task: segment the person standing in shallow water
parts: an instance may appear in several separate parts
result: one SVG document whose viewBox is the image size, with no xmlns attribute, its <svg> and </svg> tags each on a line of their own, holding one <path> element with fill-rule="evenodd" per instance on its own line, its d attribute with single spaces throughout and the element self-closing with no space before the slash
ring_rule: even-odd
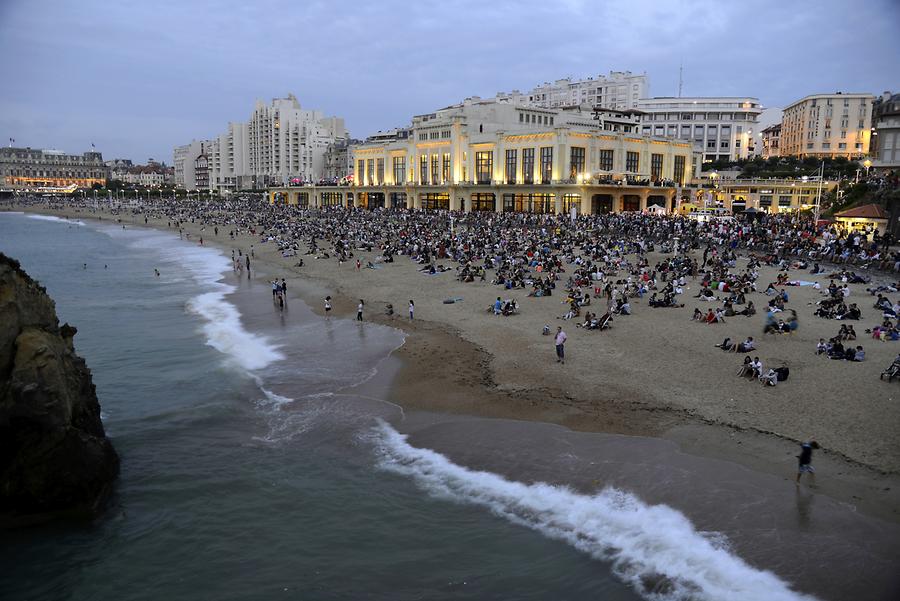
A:
<svg viewBox="0 0 900 601">
<path fill-rule="evenodd" d="M 364 301 L 360 298 L 359 303 L 357 309 L 357 321 L 362 321 L 363 319 L 363 315 Z"/>
<path fill-rule="evenodd" d="M 409 318 L 411 322 L 414 318 L 414 309 L 415 311 L 414 301 L 411 299 L 409 302 L 408 308 L 409 312 Z"/>
<path fill-rule="evenodd" d="M 325 313 L 326 319 L 329 319 L 332 308 L 331 298 L 330 296 L 326 296 L 325 301 Z"/>
<path fill-rule="evenodd" d="M 815 471 L 811 464 L 813 450 L 820 448 L 817 442 L 813 439 L 808 442 L 801 443 L 801 454 L 797 456 L 798 458 L 798 472 L 796 478 L 796 483 L 799 484 L 802 475 L 806 472 L 814 475 Z"/>
</svg>

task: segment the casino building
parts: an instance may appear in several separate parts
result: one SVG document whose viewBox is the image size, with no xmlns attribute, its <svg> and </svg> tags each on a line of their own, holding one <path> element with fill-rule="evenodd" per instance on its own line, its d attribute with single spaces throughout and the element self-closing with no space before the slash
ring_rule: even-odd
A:
<svg viewBox="0 0 900 601">
<path fill-rule="evenodd" d="M 306 207 L 337 205 L 364 207 L 401 207 L 503 212 L 562 213 L 597 213 L 641 210 L 653 205 L 673 210 L 688 184 L 698 175 L 701 154 L 693 150 L 691 143 L 640 134 L 638 117 L 630 111 L 592 110 L 582 107 L 540 108 L 514 96 L 505 95 L 485 100 L 475 97 L 431 113 L 415 116 L 410 127 L 372 138 L 351 148 L 353 180 L 350 185 L 279 187 L 269 189 L 270 201 Z"/>
<path fill-rule="evenodd" d="M 16 190 L 30 190 L 46 188 L 64 188 L 68 187 L 89 188 L 95 184 L 106 185 L 108 169 L 99 152 L 86 152 L 80 155 L 68 154 L 55 150 L 44 150 L 28 148 L 5 147 L 0 149 L 0 188 Z"/>
</svg>

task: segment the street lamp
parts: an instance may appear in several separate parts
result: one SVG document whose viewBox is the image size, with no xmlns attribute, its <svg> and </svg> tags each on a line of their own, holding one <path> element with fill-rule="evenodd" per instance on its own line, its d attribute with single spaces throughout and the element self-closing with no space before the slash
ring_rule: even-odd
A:
<svg viewBox="0 0 900 601">
<path fill-rule="evenodd" d="M 866 170 L 866 177 L 868 177 L 869 169 L 872 165 L 871 160 L 867 159 L 863 162 L 863 164 Z"/>
</svg>

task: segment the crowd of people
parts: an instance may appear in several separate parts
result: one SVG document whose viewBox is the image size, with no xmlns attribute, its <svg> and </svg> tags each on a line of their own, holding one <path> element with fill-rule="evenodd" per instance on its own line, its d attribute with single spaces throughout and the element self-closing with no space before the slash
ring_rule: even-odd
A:
<svg viewBox="0 0 900 601">
<path fill-rule="evenodd" d="M 767 215 L 764 219 L 700 221 L 684 217 L 625 213 L 572 216 L 543 214 L 390 209 L 369 210 L 347 207 L 307 209 L 266 202 L 263 198 L 241 197 L 211 203 L 177 200 L 148 200 L 137 206 L 117 207 L 99 203 L 123 221 L 158 219 L 181 232 L 186 223 L 230 238 L 249 234 L 258 244 L 275 247 L 282 257 L 297 257 L 296 267 L 305 259 L 355 261 L 357 268 L 380 269 L 402 257 L 415 263 L 424 274 L 437 276 L 452 271 L 460 283 L 488 282 L 505 290 L 523 289 L 533 298 L 559 297 L 565 308 L 559 319 L 575 321 L 584 330 L 601 330 L 610 326 L 614 316 L 631 316 L 635 299 L 645 300 L 648 308 L 683 308 L 687 282 L 700 282 L 693 299 L 708 304 L 705 311 L 695 307 L 692 319 L 705 324 L 724 324 L 729 317 L 756 315 L 757 309 L 750 295 L 763 293 L 765 316 L 764 334 L 792 333 L 798 326 L 797 310 L 790 309 L 787 287 L 809 284 L 789 277 L 789 270 L 802 270 L 818 276 L 827 270 L 821 264 L 832 263 L 830 280 L 813 312 L 823 318 L 854 321 L 864 319 L 857 303 L 848 301 L 850 283 L 868 283 L 868 276 L 849 270 L 845 264 L 871 269 L 900 270 L 900 252 L 887 247 L 884 235 L 871 242 L 859 234 L 815 225 L 811 219 L 793 214 Z M 900 285 L 883 284 L 868 289 L 885 321 L 868 331 L 883 341 L 900 339 L 900 299 L 892 301 L 885 295 L 900 290 Z M 859 361 L 865 357 L 861 348 L 842 348 L 848 338 L 843 334 L 826 342 L 825 355 Z M 32 200 L 33 204 L 76 206 L 87 212 L 99 209 L 90 199 Z M 515 300 L 498 298 L 489 310 L 497 315 L 514 315 L 521 309 Z M 752 337 L 736 344 L 728 337 L 720 346 L 723 350 L 746 353 L 757 349 Z M 757 279 L 762 265 L 779 268 L 777 279 L 762 287 Z M 249 271 L 252 249 L 232 257 L 236 269 Z M 286 283 L 273 282 L 273 300 L 283 307 Z M 750 368 L 757 379 L 768 374 L 753 361 Z M 363 263 L 356 252 L 375 256 Z M 738 253 L 749 259 L 738 268 Z"/>
</svg>

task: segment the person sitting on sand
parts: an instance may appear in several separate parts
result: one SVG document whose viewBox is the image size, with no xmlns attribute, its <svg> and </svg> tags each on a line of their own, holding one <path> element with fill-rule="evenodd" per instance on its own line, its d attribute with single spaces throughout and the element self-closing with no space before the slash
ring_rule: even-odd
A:
<svg viewBox="0 0 900 601">
<path fill-rule="evenodd" d="M 693 321 L 702 321 L 704 317 L 703 318 L 703 314 L 699 308 L 695 308 L 693 315 L 691 319 Z M 655 293 L 653 296 L 655 297 Z"/>
<path fill-rule="evenodd" d="M 752 360 L 749 356 L 745 356 L 744 360 L 736 375 L 739 377 L 743 377 L 750 378 L 754 377 L 754 370 L 752 364 Z"/>
<path fill-rule="evenodd" d="M 726 337 L 721 343 L 714 345 L 715 347 L 720 349 L 726 352 L 731 351 L 735 345 L 731 341 L 730 337 Z"/>
<path fill-rule="evenodd" d="M 756 349 L 755 344 L 753 337 L 748 337 L 745 341 L 740 343 L 736 345 L 732 348 L 732 352 L 741 353 L 747 353 L 751 351 Z"/>
<path fill-rule="evenodd" d="M 827 345 L 824 338 L 820 338 L 816 346 L 816 355 L 826 354 L 828 350 Z"/>
<path fill-rule="evenodd" d="M 749 301 L 744 309 L 736 313 L 736 315 L 742 315 L 750 317 L 756 314 L 756 309 L 754 305 L 753 301 Z"/>
<path fill-rule="evenodd" d="M 753 358 L 750 364 L 753 371 L 753 377 L 758 377 L 762 374 L 763 368 L 763 364 L 758 356 Z"/>
<path fill-rule="evenodd" d="M 777 372 L 773 369 L 770 368 L 765 374 L 759 376 L 759 380 L 763 385 L 768 386 L 776 386 L 777 382 Z"/>
</svg>

